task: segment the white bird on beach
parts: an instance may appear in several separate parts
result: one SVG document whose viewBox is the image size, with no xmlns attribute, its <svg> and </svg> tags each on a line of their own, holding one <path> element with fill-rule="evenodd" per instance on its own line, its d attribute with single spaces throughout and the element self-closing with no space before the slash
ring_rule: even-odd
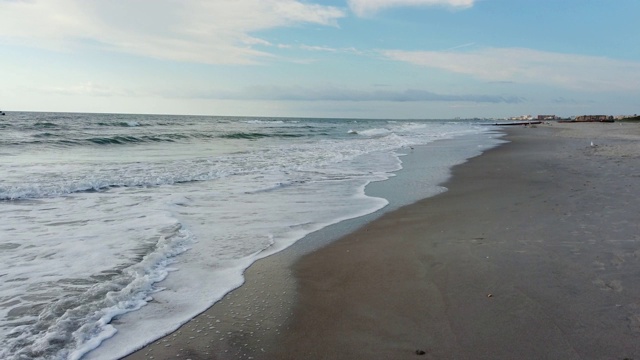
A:
<svg viewBox="0 0 640 360">
<path fill-rule="evenodd" d="M 595 145 L 593 141 L 591 141 L 590 145 L 591 147 L 595 147 Z"/>
</svg>

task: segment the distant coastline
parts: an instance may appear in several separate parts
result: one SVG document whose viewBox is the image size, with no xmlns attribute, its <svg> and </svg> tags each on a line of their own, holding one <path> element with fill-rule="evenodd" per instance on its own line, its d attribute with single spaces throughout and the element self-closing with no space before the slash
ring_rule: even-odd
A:
<svg viewBox="0 0 640 360">
<path fill-rule="evenodd" d="M 640 116 L 634 116 L 632 117 L 626 117 L 619 120 L 619 121 L 628 122 L 640 122 Z"/>
</svg>

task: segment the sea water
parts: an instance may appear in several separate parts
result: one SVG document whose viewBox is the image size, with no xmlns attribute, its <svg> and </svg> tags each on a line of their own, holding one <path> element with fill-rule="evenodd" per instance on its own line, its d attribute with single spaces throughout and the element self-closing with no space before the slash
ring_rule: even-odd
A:
<svg viewBox="0 0 640 360">
<path fill-rule="evenodd" d="M 416 146 L 463 136 L 473 136 L 476 144 L 496 144 L 491 129 L 473 122 L 424 120 L 420 121 L 216 117 L 43 113 L 9 113 L 0 120 L 0 359 L 116 359 L 172 331 L 243 283 L 243 271 L 258 259 L 280 251 L 310 233 L 335 223 L 375 212 L 389 204 L 387 200 L 366 195 L 366 184 L 387 180 L 402 168 L 402 156 Z M 477 153 L 478 149 L 460 152 L 445 161 L 451 166 Z"/>
</svg>

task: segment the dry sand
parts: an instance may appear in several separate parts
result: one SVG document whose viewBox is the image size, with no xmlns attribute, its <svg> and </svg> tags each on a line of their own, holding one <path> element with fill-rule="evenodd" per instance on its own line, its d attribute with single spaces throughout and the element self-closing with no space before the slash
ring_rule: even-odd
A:
<svg viewBox="0 0 640 360">
<path fill-rule="evenodd" d="M 256 263 L 249 271 L 247 284 L 175 333 L 128 357 L 132 359 L 328 359 L 607 359 L 640 358 L 640 154 L 639 150 L 640 126 L 632 124 L 560 124 L 508 129 L 510 142 L 455 168 L 445 193 L 396 210 L 325 247 L 301 258 L 293 267 L 282 266 L 277 257 Z"/>
</svg>

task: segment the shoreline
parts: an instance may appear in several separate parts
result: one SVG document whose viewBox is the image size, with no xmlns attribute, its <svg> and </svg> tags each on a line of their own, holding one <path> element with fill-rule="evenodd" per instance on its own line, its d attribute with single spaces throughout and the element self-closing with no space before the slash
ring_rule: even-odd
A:
<svg viewBox="0 0 640 360">
<path fill-rule="evenodd" d="M 635 199 L 640 192 L 639 126 L 575 125 L 509 129 L 507 139 L 513 142 L 494 149 L 454 169 L 452 178 L 445 184 L 450 191 L 399 209 L 328 246 L 304 257 L 294 266 L 300 295 L 287 331 L 264 359 L 391 359 L 414 358 L 439 359 L 623 359 L 640 357 L 640 288 L 636 274 L 640 271 L 640 206 Z"/>
<path fill-rule="evenodd" d="M 637 223 L 638 206 L 634 200 L 640 192 L 637 179 L 640 162 L 635 148 L 640 136 L 637 125 L 631 135 L 626 127 L 615 134 L 602 133 L 612 128 L 597 128 L 590 134 L 565 126 L 508 129 L 510 144 L 501 145 L 453 169 L 453 175 L 445 185 L 449 191 L 388 213 L 328 245 L 303 256 L 290 268 L 288 254 L 278 255 L 254 263 L 245 274 L 253 286 L 244 285 L 227 295 L 223 300 L 173 333 L 124 359 L 291 359 L 414 358 L 417 351 L 424 351 L 424 358 L 496 359 L 523 358 L 620 358 L 640 356 L 640 311 L 640 292 L 633 275 L 640 271 L 640 232 Z"/>
<path fill-rule="evenodd" d="M 122 358 L 127 359 L 173 359 L 177 358 L 204 359 L 235 359 L 264 356 L 269 343 L 274 343 L 280 327 L 287 322 L 295 302 L 296 283 L 290 267 L 303 256 L 336 241 L 366 224 L 391 211 L 444 191 L 442 185 L 451 175 L 451 167 L 444 158 L 448 156 L 464 157 L 463 162 L 480 155 L 489 148 L 503 145 L 502 132 L 497 130 L 481 135 L 462 136 L 452 139 L 443 139 L 406 151 L 406 155 L 402 156 L 403 168 L 392 177 L 384 181 L 369 183 L 366 188 L 366 195 L 386 198 L 390 201 L 386 207 L 373 213 L 334 224 L 310 234 L 284 250 L 255 262 L 244 273 L 245 282 L 239 287 L 231 291 L 207 310 L 193 318 L 171 333 Z M 435 161 L 423 162 L 424 156 L 435 156 Z M 248 318 L 242 314 L 252 314 Z"/>
</svg>

